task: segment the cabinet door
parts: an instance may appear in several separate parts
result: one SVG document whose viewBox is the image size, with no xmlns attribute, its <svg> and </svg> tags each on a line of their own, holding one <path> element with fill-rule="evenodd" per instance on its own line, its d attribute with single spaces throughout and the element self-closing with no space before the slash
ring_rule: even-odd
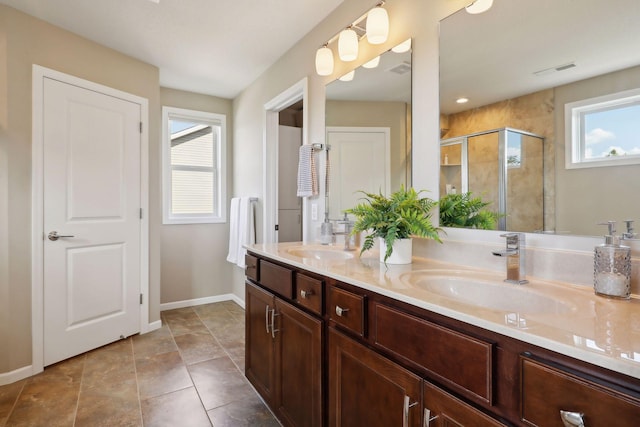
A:
<svg viewBox="0 0 640 427">
<path fill-rule="evenodd" d="M 424 419 L 423 426 L 428 427 L 500 427 L 505 425 L 495 420 L 489 416 L 433 385 L 425 381 L 424 386 L 424 400 L 423 404 L 424 410 Z"/>
<path fill-rule="evenodd" d="M 421 378 L 369 349 L 330 328 L 329 337 L 329 425 L 342 427 L 381 426 L 408 426 L 419 427 L 421 419 L 422 385 Z"/>
<path fill-rule="evenodd" d="M 271 329 L 271 323 L 275 307 L 275 299 L 273 295 L 246 281 L 245 333 L 246 346 L 245 361 L 245 375 L 264 399 L 268 402 L 273 402 L 275 391 L 275 347 Z"/>
<path fill-rule="evenodd" d="M 276 395 L 276 406 L 279 417 L 285 426 L 322 426 L 322 321 L 279 299 L 276 299 Z"/>
</svg>

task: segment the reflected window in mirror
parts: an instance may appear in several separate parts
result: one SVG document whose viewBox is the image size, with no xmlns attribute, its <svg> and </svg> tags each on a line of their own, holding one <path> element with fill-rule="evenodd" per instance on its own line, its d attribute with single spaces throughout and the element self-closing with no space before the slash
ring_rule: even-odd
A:
<svg viewBox="0 0 640 427">
<path fill-rule="evenodd" d="M 390 50 L 371 60 L 355 70 L 352 81 L 335 80 L 327 85 L 325 114 L 326 140 L 331 147 L 330 154 L 331 170 L 328 208 L 330 218 L 342 218 L 344 210 L 356 206 L 361 196 L 359 190 L 387 195 L 404 185 L 408 187 L 411 183 L 411 50 L 398 53 Z"/>
<path fill-rule="evenodd" d="M 568 151 L 566 155 L 566 168 L 610 166 L 640 163 L 640 90 L 632 90 L 570 103 L 565 106 L 565 128 L 567 132 L 567 141 L 572 142 L 566 145 Z"/>
</svg>

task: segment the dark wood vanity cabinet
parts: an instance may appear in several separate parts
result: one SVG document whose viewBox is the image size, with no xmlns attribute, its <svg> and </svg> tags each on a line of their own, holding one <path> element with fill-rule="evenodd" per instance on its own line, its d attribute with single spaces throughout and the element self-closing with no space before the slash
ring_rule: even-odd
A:
<svg viewBox="0 0 640 427">
<path fill-rule="evenodd" d="M 323 320 L 295 306 L 293 301 L 285 299 L 282 294 L 293 296 L 294 272 L 283 267 L 260 260 L 260 282 L 264 287 L 250 281 L 246 281 L 246 320 L 245 324 L 246 336 L 245 375 L 285 426 L 303 426 L 320 427 L 323 423 Z M 282 293 L 276 293 L 275 288 Z"/>
<path fill-rule="evenodd" d="M 617 373 L 384 296 L 359 287 L 260 259 L 255 268 L 257 276 L 247 281 L 246 316 L 246 375 L 286 426 L 411 426 L 432 427 L 563 426 L 561 411 L 566 411 L 570 419 L 582 419 L 585 427 L 610 426 L 640 426 L 640 380 Z"/>
<path fill-rule="evenodd" d="M 329 425 L 344 427 L 379 426 L 421 426 L 421 411 L 422 381 L 420 377 L 334 329 L 330 327 L 329 335 Z"/>
</svg>

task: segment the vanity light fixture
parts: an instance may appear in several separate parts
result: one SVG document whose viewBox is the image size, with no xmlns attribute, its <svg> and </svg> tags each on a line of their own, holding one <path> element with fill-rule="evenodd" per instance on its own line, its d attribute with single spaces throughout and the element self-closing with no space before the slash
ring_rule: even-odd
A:
<svg viewBox="0 0 640 427">
<path fill-rule="evenodd" d="M 338 50 L 340 59 L 345 62 L 349 62 L 354 61 L 356 58 L 357 60 L 359 43 L 358 36 L 354 29 L 350 26 L 341 32 L 339 36 L 338 43 Z"/>
<path fill-rule="evenodd" d="M 474 2 L 470 4 L 466 7 L 466 11 L 471 14 L 479 14 L 485 12 L 491 8 L 493 3 L 493 0 L 475 0 Z"/>
<path fill-rule="evenodd" d="M 370 69 L 375 68 L 379 65 L 380 61 L 380 56 L 378 56 L 363 64 L 362 67 L 365 68 Z"/>
<path fill-rule="evenodd" d="M 393 47 L 391 50 L 396 53 L 403 53 L 409 51 L 411 48 L 411 37 L 403 42 Z"/>
<path fill-rule="evenodd" d="M 321 47 L 316 52 L 315 62 L 317 74 L 321 76 L 327 76 L 332 74 L 334 69 L 334 61 L 332 49 L 328 47 L 337 40 L 338 44 L 338 55 L 339 59 L 345 62 L 350 62 L 356 60 L 358 56 L 359 44 L 360 40 L 366 36 L 367 40 L 370 44 L 382 44 L 386 42 L 389 34 L 389 17 L 387 11 L 381 7 L 386 3 L 381 0 L 375 7 L 361 16 L 346 28 L 331 38 Z M 372 69 L 377 65 L 375 59 L 368 63 Z M 363 24 L 366 19 L 366 28 L 363 28 Z"/>
<path fill-rule="evenodd" d="M 331 49 L 326 44 L 317 50 L 316 55 L 315 61 L 316 71 L 318 75 L 323 76 L 327 76 L 333 73 L 334 66 L 334 62 L 333 53 Z"/>
<path fill-rule="evenodd" d="M 389 19 L 387 11 L 379 4 L 368 13 L 366 24 L 366 36 L 369 43 L 376 45 L 386 42 L 389 34 Z"/>
<path fill-rule="evenodd" d="M 467 98 L 463 97 L 456 99 L 456 103 L 461 104 L 467 103 L 470 100 Z"/>
<path fill-rule="evenodd" d="M 355 70 L 353 70 L 351 71 L 340 77 L 339 76 L 339 80 L 344 82 L 348 82 L 353 80 L 355 74 Z"/>
</svg>

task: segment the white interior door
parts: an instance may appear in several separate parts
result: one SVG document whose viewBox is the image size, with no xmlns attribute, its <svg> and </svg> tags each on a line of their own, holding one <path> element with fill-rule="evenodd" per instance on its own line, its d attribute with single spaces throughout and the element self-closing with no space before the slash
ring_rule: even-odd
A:
<svg viewBox="0 0 640 427">
<path fill-rule="evenodd" d="M 329 213 L 330 218 L 335 219 L 342 218 L 343 210 L 354 207 L 363 195 L 357 191 L 363 191 L 388 195 L 390 191 L 390 133 L 389 128 L 374 128 L 331 127 L 327 129 L 327 141 L 331 148 L 330 156 Z"/>
<path fill-rule="evenodd" d="M 278 242 L 302 241 L 302 211 L 301 198 L 297 197 L 297 177 L 299 150 L 302 143 L 302 128 L 279 125 L 278 142 L 278 232 Z"/>
<path fill-rule="evenodd" d="M 140 292 L 141 222 L 140 218 L 141 158 L 141 106 L 136 103 L 44 77 L 43 102 L 43 167 L 44 189 L 43 197 L 44 261 L 44 366 L 48 365 L 140 331 Z M 48 237 L 55 232 L 61 237 Z"/>
</svg>

